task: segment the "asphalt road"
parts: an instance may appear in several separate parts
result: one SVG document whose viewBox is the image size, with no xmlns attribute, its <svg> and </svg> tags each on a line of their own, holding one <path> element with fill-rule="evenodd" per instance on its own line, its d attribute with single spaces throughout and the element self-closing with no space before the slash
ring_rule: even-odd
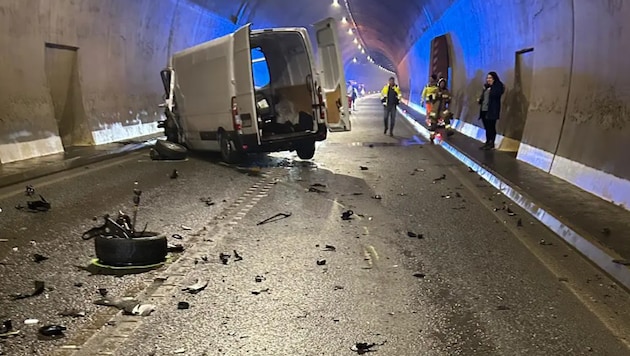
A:
<svg viewBox="0 0 630 356">
<path fill-rule="evenodd" d="M 173 286 L 166 292 L 146 299 L 157 307 L 150 316 L 132 317 L 134 328 L 106 347 L 114 355 L 350 355 L 356 342 L 376 343 L 376 355 L 629 355 L 627 345 L 630 322 L 628 294 L 557 238 L 439 148 L 422 142 L 399 117 L 394 138 L 383 135 L 380 104 L 375 99 L 363 99 L 354 115 L 353 132 L 330 133 L 328 140 L 320 145 L 313 162 L 302 162 L 290 153 L 253 157 L 248 166 L 259 166 L 264 174 L 218 164 L 215 157 L 194 156 L 184 162 L 151 162 L 145 152 L 30 182 L 54 207 L 47 213 L 30 213 L 12 208 L 26 200 L 23 185 L 0 190 L 0 237 L 9 240 L 0 244 L 0 319 L 11 318 L 22 335 L 0 340 L 0 349 L 9 355 L 47 355 L 65 345 L 85 345 L 76 355 L 95 355 L 117 325 L 104 326 L 117 309 L 94 305 L 99 288 L 107 288 L 109 296 L 134 296 L 157 279 Z M 94 224 L 92 217 L 123 210 L 130 211 L 133 183 L 136 179 L 144 193 L 138 221 L 148 223 L 149 230 L 182 235 L 186 251 L 159 270 L 121 277 L 93 274 L 83 269 L 93 256 L 93 243 L 80 240 L 80 234 Z M 55 341 L 38 339 L 36 326 L 22 325 L 27 318 L 40 319 L 38 326 L 54 322 L 67 326 L 66 337 Z M 7 295 L 31 290 L 34 279 L 44 281 L 49 289 L 40 296 L 14 301 Z M 197 294 L 184 293 L 181 288 L 198 280 L 208 281 L 208 287 Z M 87 313 L 83 318 L 60 317 L 56 314 L 70 307 Z M 292 216 L 260 226 L 259 222 L 282 211 Z M 220 263 L 219 252 L 233 255 L 228 265 Z M 38 264 L 31 260 L 35 252 L 50 258 Z M 341 220 L 342 211 L 353 210 L 351 220 Z M 179 301 L 188 301 L 191 309 L 177 310 Z M 209 207 L 199 200 L 210 196 L 216 204 Z M 168 178 L 174 168 L 180 173 L 177 179 Z M 243 259 L 234 261 L 234 249 Z M 422 237 L 409 237 L 408 231 Z"/>
</svg>

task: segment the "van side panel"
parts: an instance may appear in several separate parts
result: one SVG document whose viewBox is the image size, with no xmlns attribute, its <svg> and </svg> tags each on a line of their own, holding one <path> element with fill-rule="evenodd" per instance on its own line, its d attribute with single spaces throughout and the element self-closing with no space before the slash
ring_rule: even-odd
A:
<svg viewBox="0 0 630 356">
<path fill-rule="evenodd" d="M 230 75 L 231 59 L 231 38 L 227 36 L 173 55 L 173 67 L 176 74 L 175 94 L 179 109 L 180 122 L 184 133 L 185 142 L 193 149 L 204 150 L 218 150 L 217 131 L 219 127 L 225 127 L 229 130 L 232 129 L 232 122 L 230 102 L 233 94 Z"/>
<path fill-rule="evenodd" d="M 255 102 L 254 87 L 254 83 L 252 71 L 251 49 L 250 42 L 250 26 L 248 25 L 236 31 L 233 35 L 233 66 L 234 88 L 239 115 L 242 121 L 242 131 L 244 135 L 253 134 L 258 136 L 257 114 Z M 258 144 L 260 144 L 260 137 L 258 137 Z"/>
</svg>

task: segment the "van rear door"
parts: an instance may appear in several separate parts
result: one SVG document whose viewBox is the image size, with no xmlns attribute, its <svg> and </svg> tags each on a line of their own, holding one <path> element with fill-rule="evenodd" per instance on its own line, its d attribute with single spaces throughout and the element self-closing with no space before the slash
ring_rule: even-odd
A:
<svg viewBox="0 0 630 356">
<path fill-rule="evenodd" d="M 233 70 L 235 93 L 235 100 L 241 124 L 242 134 L 256 134 L 258 143 L 260 145 L 260 138 L 257 127 L 257 115 L 255 101 L 250 42 L 251 24 L 247 24 L 236 31 L 233 35 Z"/>
<path fill-rule="evenodd" d="M 337 32 L 336 21 L 331 17 L 313 24 L 315 29 L 319 61 L 320 77 L 325 94 L 327 109 L 327 122 L 330 129 L 342 129 L 347 131 L 351 131 L 351 125 L 349 113 L 349 105 L 346 92 L 346 83 L 341 55 L 339 50 Z"/>
</svg>

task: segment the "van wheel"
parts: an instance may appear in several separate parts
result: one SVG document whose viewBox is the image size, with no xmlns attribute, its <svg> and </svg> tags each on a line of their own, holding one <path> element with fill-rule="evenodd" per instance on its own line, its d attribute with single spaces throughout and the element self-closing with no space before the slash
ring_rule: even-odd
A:
<svg viewBox="0 0 630 356">
<path fill-rule="evenodd" d="M 230 138 L 228 134 L 223 131 L 220 135 L 220 142 L 221 156 L 223 161 L 227 163 L 237 163 L 243 159 L 243 155 L 235 150 L 235 146 L 233 142 Z"/>
<path fill-rule="evenodd" d="M 304 160 L 311 159 L 314 157 L 315 151 L 315 143 L 313 142 L 311 143 L 306 143 L 299 146 L 296 150 L 297 154 L 299 158 Z"/>
<path fill-rule="evenodd" d="M 166 236 L 150 232 L 145 232 L 142 236 L 129 239 L 98 236 L 95 239 L 95 254 L 101 264 L 112 266 L 145 266 L 152 265 L 164 262 L 168 253 Z"/>
<path fill-rule="evenodd" d="M 186 159 L 187 155 L 187 149 L 181 145 L 169 141 L 163 140 L 157 140 L 154 148 L 157 153 L 165 159 L 174 160 L 181 160 Z"/>
</svg>

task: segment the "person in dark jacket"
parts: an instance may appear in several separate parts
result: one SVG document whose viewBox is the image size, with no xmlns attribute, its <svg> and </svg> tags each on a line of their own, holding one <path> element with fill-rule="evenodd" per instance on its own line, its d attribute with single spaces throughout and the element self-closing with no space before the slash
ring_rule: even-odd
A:
<svg viewBox="0 0 630 356">
<path fill-rule="evenodd" d="M 501 103 L 501 98 L 505 91 L 505 87 L 496 72 L 489 72 L 487 76 L 483 91 L 478 101 L 480 105 L 480 119 L 482 120 L 486 134 L 486 143 L 479 149 L 490 150 L 495 148 L 496 128 L 496 124 L 500 117 Z"/>
</svg>

